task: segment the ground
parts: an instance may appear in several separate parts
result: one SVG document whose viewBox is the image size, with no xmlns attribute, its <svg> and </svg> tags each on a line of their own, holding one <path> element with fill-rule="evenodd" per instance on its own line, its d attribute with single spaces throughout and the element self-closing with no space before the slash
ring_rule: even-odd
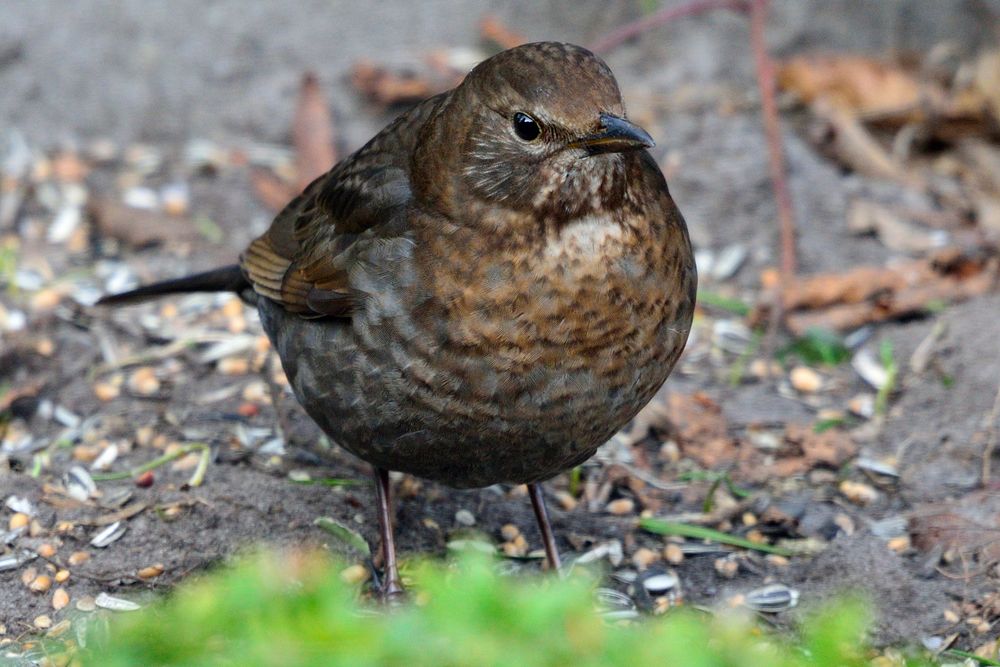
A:
<svg viewBox="0 0 1000 667">
<path fill-rule="evenodd" d="M 378 544 L 366 465 L 324 439 L 289 394 L 253 313 L 230 296 L 193 296 L 111 312 L 89 305 L 100 292 L 230 262 L 271 217 L 253 175 L 265 171 L 287 176 L 294 163 L 288 135 L 302 72 L 316 71 L 333 111 L 341 154 L 358 146 L 394 113 L 365 100 L 346 80 L 349 67 L 360 57 L 391 64 L 418 63 L 433 49 L 477 47 L 476 21 L 489 9 L 465 7 L 448 22 L 432 21 L 435 12 L 302 2 L 294 11 L 269 5 L 122 3 L 117 10 L 37 4 L 0 10 L 0 75 L 3 143 L 4 190 L 0 190 L 0 282 L 0 407 L 3 411 L 0 489 L 6 556 L 27 552 L 38 557 L 0 572 L 0 642 L 29 640 L 49 622 L 86 624 L 92 599 L 102 593 L 139 601 L 255 545 L 320 545 L 357 560 L 345 541 L 314 525 L 328 516 Z M 773 581 L 795 588 L 803 609 L 850 590 L 865 591 L 878 606 L 875 642 L 979 647 L 996 636 L 994 531 L 999 518 L 989 448 L 996 444 L 1000 297 L 994 288 L 973 298 L 863 329 L 848 355 L 869 354 L 883 372 L 890 357 L 899 370 L 883 416 L 856 406 L 877 396 L 850 363 L 827 365 L 786 354 L 775 377 L 767 375 L 766 351 L 783 350 L 794 338 L 754 339 L 743 315 L 703 302 L 685 357 L 648 411 L 575 475 L 563 474 L 545 485 L 560 547 L 567 560 L 602 549 L 608 584 L 627 591 L 630 580 L 666 568 L 677 574 L 685 603 L 715 608 Z M 766 302 L 760 274 L 778 262 L 776 214 L 743 17 L 718 14 L 669 27 L 609 54 L 631 113 L 659 142 L 654 152 L 689 223 L 702 262 L 702 292 L 752 305 Z M 847 212 L 856 199 L 949 214 L 949 206 L 921 191 L 845 167 L 816 141 L 815 118 L 798 108 L 783 116 L 790 185 L 798 219 L 800 272 L 803 276 L 862 265 L 891 266 L 908 254 L 847 228 Z M 511 568 L 537 568 L 540 540 L 522 487 L 456 491 L 410 478 L 397 479 L 397 536 L 403 557 L 442 556 L 470 527 L 514 556 Z M 892 46 L 925 49 L 947 36 L 962 35 L 971 59 L 984 37 L 976 3 L 956 3 L 946 22 L 934 21 L 935 4 L 917 2 L 889 22 L 852 30 L 835 12 L 810 15 L 794 3 L 776 3 L 771 39 L 782 55 L 820 47 L 877 51 Z M 515 3 L 498 9 L 504 22 L 533 39 L 556 37 L 587 43 L 635 14 L 630 4 L 554 3 L 542 10 Z M 639 516 L 699 524 L 796 552 L 791 558 L 667 539 L 637 528 Z M 91 470 L 99 491 L 73 498 L 72 465 Z M 127 532 L 105 547 L 91 546 L 91 538 L 119 518 Z M 181 448 L 208 444 L 208 470 L 192 484 L 200 457 Z M 746 253 L 734 270 L 713 274 L 709 261 Z M 134 468 L 173 452 L 178 456 L 143 477 Z M 388 47 L 346 33 L 392 37 Z M 796 608 L 776 615 L 781 626 L 795 621 Z M 646 610 L 656 606 L 639 591 L 632 596 Z M 122 208 L 121 201 L 153 208 L 140 213 Z M 501 530 L 515 525 L 528 545 Z M 64 589 L 70 603 L 61 608 L 55 591 Z M 951 241 L 967 226 L 944 229 Z M 25 508 L 29 525 L 14 530 Z"/>
</svg>

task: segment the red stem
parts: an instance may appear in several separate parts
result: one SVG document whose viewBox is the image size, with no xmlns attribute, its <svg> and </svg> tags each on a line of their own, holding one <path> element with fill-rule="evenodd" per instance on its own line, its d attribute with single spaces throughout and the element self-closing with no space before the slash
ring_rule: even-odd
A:
<svg viewBox="0 0 1000 667">
<path fill-rule="evenodd" d="M 747 0 L 693 0 L 683 4 L 664 8 L 633 22 L 623 25 L 609 33 L 591 45 L 590 49 L 597 53 L 603 53 L 611 50 L 625 42 L 649 30 L 666 24 L 679 18 L 701 14 L 718 9 L 728 9 L 743 13 L 749 12 L 750 8 Z"/>
<path fill-rule="evenodd" d="M 770 173 L 776 198 L 780 237 L 781 276 L 783 285 L 788 286 L 794 277 L 797 267 L 794 211 L 787 181 L 785 159 L 775 95 L 775 66 L 767 51 L 765 33 L 768 5 L 768 0 L 752 0 L 750 8 L 751 45 L 756 65 L 758 85 L 761 99 L 762 112 L 770 161 Z"/>
</svg>

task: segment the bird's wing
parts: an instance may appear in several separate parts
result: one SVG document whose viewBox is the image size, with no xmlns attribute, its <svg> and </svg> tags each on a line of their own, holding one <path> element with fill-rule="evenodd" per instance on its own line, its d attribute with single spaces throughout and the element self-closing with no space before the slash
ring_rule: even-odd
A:
<svg viewBox="0 0 1000 667">
<path fill-rule="evenodd" d="M 241 257 L 241 268 L 257 293 L 280 304 L 288 311 L 308 317 L 348 317 L 358 304 L 347 280 L 362 241 L 402 234 L 400 210 L 406 207 L 412 197 L 410 183 L 410 160 L 420 127 L 439 109 L 446 93 L 425 101 L 398 118 L 363 147 L 313 182 L 278 214 L 267 231 L 252 242 Z"/>
</svg>

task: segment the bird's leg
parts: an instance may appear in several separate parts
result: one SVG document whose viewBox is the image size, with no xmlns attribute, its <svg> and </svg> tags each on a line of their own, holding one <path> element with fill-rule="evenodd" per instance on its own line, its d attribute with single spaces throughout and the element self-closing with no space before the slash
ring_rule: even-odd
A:
<svg viewBox="0 0 1000 667">
<path fill-rule="evenodd" d="M 558 551 L 556 546 L 545 503 L 541 483 L 531 483 L 527 486 L 538 525 L 541 533 L 549 568 L 558 573 L 561 566 Z"/>
<path fill-rule="evenodd" d="M 405 595 L 397 564 L 392 519 L 392 507 L 389 474 L 387 470 L 375 467 L 373 471 L 376 490 L 376 500 L 378 517 L 381 536 L 384 574 L 380 595 L 383 601 L 389 602 L 400 599 Z"/>
</svg>

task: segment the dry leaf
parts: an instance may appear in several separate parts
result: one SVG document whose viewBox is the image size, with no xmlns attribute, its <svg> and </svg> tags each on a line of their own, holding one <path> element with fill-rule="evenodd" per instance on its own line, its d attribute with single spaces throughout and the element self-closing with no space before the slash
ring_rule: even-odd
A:
<svg viewBox="0 0 1000 667">
<path fill-rule="evenodd" d="M 299 191 L 303 189 L 316 178 L 330 169 L 337 161 L 334 144 L 333 121 L 331 112 L 315 74 L 309 72 L 304 75 L 302 80 L 292 128 L 293 143 L 296 151 L 296 174 Z"/>
</svg>

